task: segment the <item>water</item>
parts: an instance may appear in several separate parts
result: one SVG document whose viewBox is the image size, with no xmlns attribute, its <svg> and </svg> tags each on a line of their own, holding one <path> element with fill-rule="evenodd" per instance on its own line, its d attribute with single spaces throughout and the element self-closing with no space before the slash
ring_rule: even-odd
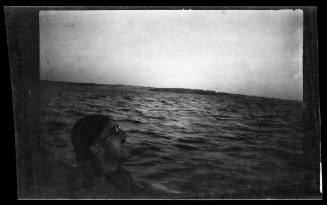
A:
<svg viewBox="0 0 327 205">
<path fill-rule="evenodd" d="M 58 160 L 73 164 L 75 157 L 70 140 L 70 131 L 74 123 L 79 119 L 88 114 L 111 115 L 129 135 L 127 143 L 133 147 L 135 155 L 124 167 L 138 180 L 144 181 L 171 192 L 165 197 L 184 198 L 237 198 L 297 196 L 296 189 L 303 179 L 302 156 L 302 102 L 279 100 L 228 94 L 214 95 L 206 95 L 160 92 L 149 91 L 145 88 L 122 86 L 103 86 L 42 82 L 41 98 L 42 122 L 41 131 L 41 146 L 54 154 Z"/>
</svg>

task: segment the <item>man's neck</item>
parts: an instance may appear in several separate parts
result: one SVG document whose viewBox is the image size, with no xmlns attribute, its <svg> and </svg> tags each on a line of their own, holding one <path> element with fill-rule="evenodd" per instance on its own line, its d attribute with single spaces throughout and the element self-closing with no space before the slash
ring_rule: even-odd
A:
<svg viewBox="0 0 327 205">
<path fill-rule="evenodd" d="M 107 162 L 103 164 L 104 173 L 107 173 L 105 174 L 112 172 L 114 172 L 118 170 L 120 166 L 120 164 L 116 162 L 111 162 L 109 163 Z"/>
</svg>

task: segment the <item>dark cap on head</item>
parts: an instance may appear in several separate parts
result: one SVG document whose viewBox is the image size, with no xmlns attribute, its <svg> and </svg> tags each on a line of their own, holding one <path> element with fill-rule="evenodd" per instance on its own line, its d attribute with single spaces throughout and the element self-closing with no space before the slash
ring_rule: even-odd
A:
<svg viewBox="0 0 327 205">
<path fill-rule="evenodd" d="M 71 132 L 72 142 L 75 152 L 76 152 L 77 162 L 81 163 L 91 159 L 94 157 L 90 150 L 90 147 L 94 144 L 96 139 L 99 137 L 106 126 L 113 119 L 109 116 L 95 115 L 88 115 L 79 120 L 73 127 Z"/>
</svg>

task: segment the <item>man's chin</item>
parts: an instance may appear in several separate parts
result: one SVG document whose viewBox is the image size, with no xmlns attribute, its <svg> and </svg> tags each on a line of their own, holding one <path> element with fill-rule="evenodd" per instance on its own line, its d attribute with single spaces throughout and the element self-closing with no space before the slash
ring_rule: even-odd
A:
<svg viewBox="0 0 327 205">
<path fill-rule="evenodd" d="M 132 156 L 132 152 L 131 148 L 127 147 L 123 147 L 125 148 L 121 150 L 121 154 L 120 159 L 122 162 L 125 161 L 129 160 Z"/>
</svg>

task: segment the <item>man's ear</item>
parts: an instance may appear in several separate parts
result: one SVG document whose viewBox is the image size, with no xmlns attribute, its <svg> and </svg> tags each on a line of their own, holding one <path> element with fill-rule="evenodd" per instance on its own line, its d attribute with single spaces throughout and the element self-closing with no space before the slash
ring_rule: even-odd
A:
<svg viewBox="0 0 327 205">
<path fill-rule="evenodd" d="M 93 154 L 97 155 L 105 153 L 104 152 L 103 148 L 98 144 L 94 144 L 96 145 L 92 145 L 90 148 L 90 150 Z"/>
</svg>

